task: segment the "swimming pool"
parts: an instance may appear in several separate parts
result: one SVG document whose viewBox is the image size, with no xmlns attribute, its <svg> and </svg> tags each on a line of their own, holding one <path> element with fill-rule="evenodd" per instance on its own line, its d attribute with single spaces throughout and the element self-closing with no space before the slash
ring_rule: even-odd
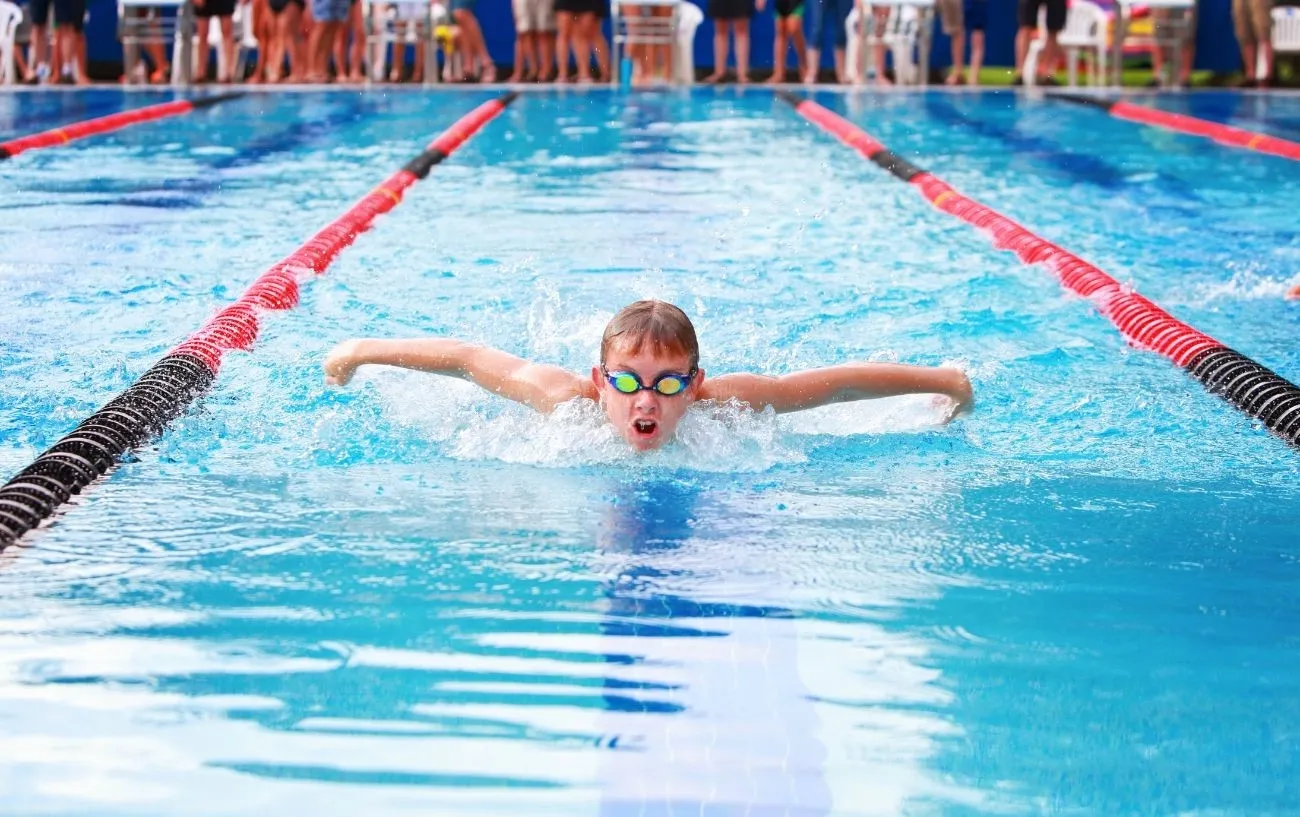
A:
<svg viewBox="0 0 1300 817">
<path fill-rule="evenodd" d="M 1040 269 L 1025 266 L 760 92 L 638 93 L 525 93 L 305 289 L 301 307 L 268 320 L 254 355 L 230 355 L 202 404 L 93 489 L 0 570 L 0 812 L 101 814 L 361 813 L 762 814 L 1281 812 L 1300 802 L 1295 724 L 1300 722 L 1296 455 L 1160 357 L 1126 348 L 1111 325 Z M 0 164 L 0 304 L 0 473 L 11 474 L 114 395 L 236 293 L 491 93 L 320 93 L 253 97 Z M 821 94 L 815 98 L 963 191 L 1094 262 L 1185 321 L 1296 380 L 1295 308 L 1280 297 L 1298 271 L 1295 164 L 1008 94 Z M 707 371 L 779 371 L 855 358 L 969 365 L 977 411 L 944 429 L 924 398 L 772 418 L 701 409 L 683 425 L 684 446 L 635 458 L 580 409 L 542 420 L 463 386 L 413 374 L 365 370 L 348 390 L 325 390 L 318 367 L 327 348 L 344 337 L 452 334 L 579 369 L 590 366 L 606 319 L 642 295 L 675 300 L 698 322 Z M 155 96 L 99 92 L 2 96 L 0 136 L 140 104 Z M 1147 101 L 1288 136 L 1300 98 L 1201 94 Z"/>
</svg>

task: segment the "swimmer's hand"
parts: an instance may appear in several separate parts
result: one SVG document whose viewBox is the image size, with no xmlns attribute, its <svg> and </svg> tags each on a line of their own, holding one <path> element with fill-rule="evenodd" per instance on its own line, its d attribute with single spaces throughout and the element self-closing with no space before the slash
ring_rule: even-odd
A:
<svg viewBox="0 0 1300 817">
<path fill-rule="evenodd" d="M 949 387 L 938 400 L 945 405 L 946 411 L 941 421 L 946 424 L 957 417 L 970 412 L 974 401 L 972 387 L 968 377 L 959 369 L 950 369 L 945 367 L 941 371 L 947 374 L 950 381 Z"/>
<path fill-rule="evenodd" d="M 362 362 L 358 354 L 359 340 L 349 340 L 337 344 L 327 355 L 323 364 L 326 385 L 346 386 L 352 378 L 356 369 Z"/>
</svg>

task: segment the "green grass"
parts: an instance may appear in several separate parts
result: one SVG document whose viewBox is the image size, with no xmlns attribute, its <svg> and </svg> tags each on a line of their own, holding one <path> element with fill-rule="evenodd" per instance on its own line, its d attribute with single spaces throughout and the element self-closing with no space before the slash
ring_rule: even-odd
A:
<svg viewBox="0 0 1300 817">
<path fill-rule="evenodd" d="M 1010 86 L 1014 73 L 1013 69 L 1008 67 L 982 67 L 980 73 L 980 81 L 982 85 L 993 86 Z M 1121 82 L 1124 87 L 1146 87 L 1154 77 L 1154 72 L 1148 68 L 1127 68 L 1122 71 Z M 1208 71 L 1197 71 L 1192 73 L 1191 82 L 1192 87 L 1210 87 L 1224 83 L 1215 81 L 1217 75 Z M 1079 70 L 1079 83 L 1085 83 L 1087 78 L 1084 69 Z M 1057 78 L 1064 84 L 1066 77 L 1065 71 L 1057 73 Z"/>
</svg>

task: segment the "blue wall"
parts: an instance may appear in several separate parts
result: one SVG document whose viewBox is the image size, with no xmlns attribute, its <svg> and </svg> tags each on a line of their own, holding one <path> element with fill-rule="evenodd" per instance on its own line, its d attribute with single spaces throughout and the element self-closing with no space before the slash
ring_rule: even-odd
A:
<svg viewBox="0 0 1300 817">
<path fill-rule="evenodd" d="M 1200 0 L 1196 61 L 1197 67 L 1226 73 L 1240 68 L 1240 57 L 1232 31 L 1230 0 Z M 513 62 L 514 32 L 510 0 L 480 0 L 477 9 L 493 59 L 501 65 Z M 90 61 L 95 62 L 121 62 L 121 50 L 116 38 L 116 0 L 90 0 L 91 15 L 87 31 Z M 1015 0 L 989 0 L 990 8 L 986 64 L 1008 66 L 1014 64 Z M 772 3 L 768 3 L 768 9 L 753 20 L 752 64 L 756 67 L 770 68 L 772 62 L 773 32 Z M 707 20 L 697 33 L 695 44 L 696 66 L 712 66 L 712 24 Z M 936 27 L 932 65 L 942 67 L 950 63 L 948 40 Z M 828 50 L 823 53 L 823 65 L 831 66 L 831 56 Z"/>
</svg>

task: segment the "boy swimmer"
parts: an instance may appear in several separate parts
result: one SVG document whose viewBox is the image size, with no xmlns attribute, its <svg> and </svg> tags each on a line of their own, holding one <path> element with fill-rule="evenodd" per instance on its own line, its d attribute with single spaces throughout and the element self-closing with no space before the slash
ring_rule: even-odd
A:
<svg viewBox="0 0 1300 817">
<path fill-rule="evenodd" d="M 611 423 L 633 448 L 643 451 L 658 448 L 672 438 L 679 421 L 693 402 L 707 400 L 726 402 L 732 399 L 760 411 L 770 407 L 780 414 L 829 404 L 917 393 L 943 395 L 953 402 L 948 419 L 971 406 L 972 388 L 963 371 L 947 367 L 924 367 L 884 363 L 853 363 L 798 372 L 776 377 L 744 373 L 728 374 L 706 380 L 699 363 L 699 347 L 693 325 L 682 309 L 662 301 L 642 300 L 625 307 L 608 324 L 602 338 L 599 363 L 587 378 L 556 366 L 531 363 L 499 350 L 441 338 L 393 340 L 354 339 L 338 344 L 323 361 L 327 384 L 345 386 L 361 364 L 383 364 L 462 378 L 496 394 L 546 413 L 576 397 L 599 402 Z"/>
</svg>

